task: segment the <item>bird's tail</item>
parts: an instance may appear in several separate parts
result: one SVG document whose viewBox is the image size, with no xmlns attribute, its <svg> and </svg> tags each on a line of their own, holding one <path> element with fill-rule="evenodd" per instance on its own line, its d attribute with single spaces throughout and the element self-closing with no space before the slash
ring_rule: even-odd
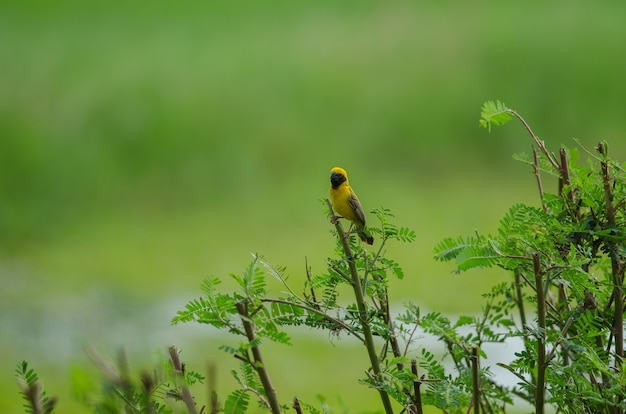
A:
<svg viewBox="0 0 626 414">
<path fill-rule="evenodd" d="M 362 242 L 363 242 L 369 245 L 373 245 L 374 240 L 373 236 L 367 234 L 365 230 L 365 229 L 364 225 L 363 227 L 358 227 L 357 229 L 357 233 Z"/>
</svg>

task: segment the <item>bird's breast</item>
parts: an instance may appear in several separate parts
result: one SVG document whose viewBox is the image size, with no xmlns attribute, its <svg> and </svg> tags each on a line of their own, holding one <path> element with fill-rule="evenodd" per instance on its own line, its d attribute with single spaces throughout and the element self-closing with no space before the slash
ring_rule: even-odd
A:
<svg viewBox="0 0 626 414">
<path fill-rule="evenodd" d="M 356 220 L 356 214 L 353 209 L 349 201 L 351 194 L 350 187 L 346 186 L 340 186 L 339 188 L 335 189 L 331 187 L 330 194 L 331 202 L 336 213 L 341 216 L 352 221 Z"/>
</svg>

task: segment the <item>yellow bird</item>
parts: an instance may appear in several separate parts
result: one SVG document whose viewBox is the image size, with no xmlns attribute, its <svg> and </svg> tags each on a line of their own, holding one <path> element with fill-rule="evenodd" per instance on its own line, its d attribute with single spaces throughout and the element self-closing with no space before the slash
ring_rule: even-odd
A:
<svg viewBox="0 0 626 414">
<path fill-rule="evenodd" d="M 365 216 L 361 205 L 355 193 L 352 189 L 349 184 L 347 173 L 343 168 L 336 167 L 331 170 L 330 181 L 330 199 L 333 207 L 338 216 L 331 217 L 331 222 L 335 223 L 338 219 L 343 218 L 350 220 L 351 224 L 350 229 L 355 226 L 358 235 L 363 242 L 372 245 L 374 240 L 372 236 L 365 233 Z"/>
</svg>

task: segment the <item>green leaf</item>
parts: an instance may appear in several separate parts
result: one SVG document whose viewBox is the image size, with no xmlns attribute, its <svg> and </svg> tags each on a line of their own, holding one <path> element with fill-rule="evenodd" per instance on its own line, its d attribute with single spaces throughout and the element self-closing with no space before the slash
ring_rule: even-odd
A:
<svg viewBox="0 0 626 414">
<path fill-rule="evenodd" d="M 266 281 L 262 271 L 259 269 L 258 264 L 261 259 L 259 255 L 253 254 L 253 259 L 241 275 L 239 275 L 232 273 L 230 275 L 243 290 L 246 296 L 253 297 L 264 296 L 265 294 Z"/>
<path fill-rule="evenodd" d="M 509 121 L 513 118 L 512 110 L 506 107 L 506 105 L 498 100 L 499 101 L 486 101 L 481 110 L 481 118 L 479 122 L 480 126 L 486 128 L 491 132 L 491 125 L 502 125 Z"/>
<path fill-rule="evenodd" d="M 471 241 L 464 239 L 461 235 L 455 239 L 450 237 L 445 238 L 436 245 L 434 249 L 435 254 L 434 258 L 439 261 L 449 261 L 455 259 L 466 247 Z"/>
<path fill-rule="evenodd" d="M 201 289 L 202 291 L 207 297 L 211 297 L 215 294 L 216 290 L 216 286 L 220 284 L 221 282 L 222 281 L 218 278 L 208 277 L 206 278 L 205 278 L 201 285 Z"/>
<path fill-rule="evenodd" d="M 477 246 L 469 245 L 456 257 L 457 270 L 463 271 L 478 267 L 487 268 L 495 266 L 498 262 L 501 256 L 491 249 L 481 246 Z"/>
<path fill-rule="evenodd" d="M 18 363 L 14 372 L 17 381 L 20 388 L 20 393 L 26 402 L 23 407 L 27 413 L 35 413 L 33 412 L 48 414 L 52 412 L 55 406 L 57 399 L 54 397 L 48 398 L 39 381 L 38 376 L 34 370 L 28 367 L 28 362 L 24 360 Z M 40 407 L 36 411 L 34 407 Z"/>
<path fill-rule="evenodd" d="M 232 392 L 227 398 L 224 405 L 224 413 L 229 414 L 237 414 L 246 412 L 249 404 L 250 397 L 246 391 L 241 389 L 239 389 Z"/>
<path fill-rule="evenodd" d="M 436 245 L 434 251 L 436 260 L 443 261 L 449 261 L 455 258 L 458 271 L 463 271 L 477 267 L 491 267 L 497 264 L 501 257 L 491 246 L 487 239 L 479 235 L 464 238 L 460 236 L 455 239 L 451 238 L 446 238 Z"/>
<path fill-rule="evenodd" d="M 186 370 L 185 373 L 185 377 L 188 385 L 193 385 L 196 383 L 203 383 L 205 379 L 205 376 L 197 372 L 190 370 Z"/>
</svg>

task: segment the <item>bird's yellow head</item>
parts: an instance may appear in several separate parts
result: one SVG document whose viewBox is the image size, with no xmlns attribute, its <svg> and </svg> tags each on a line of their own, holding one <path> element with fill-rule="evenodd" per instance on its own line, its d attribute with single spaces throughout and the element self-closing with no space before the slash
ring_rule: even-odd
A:
<svg viewBox="0 0 626 414">
<path fill-rule="evenodd" d="M 331 185 L 333 189 L 337 189 L 339 186 L 345 182 L 347 183 L 348 181 L 348 177 L 346 171 L 342 168 L 338 167 L 334 167 L 331 171 L 330 179 Z"/>
</svg>

